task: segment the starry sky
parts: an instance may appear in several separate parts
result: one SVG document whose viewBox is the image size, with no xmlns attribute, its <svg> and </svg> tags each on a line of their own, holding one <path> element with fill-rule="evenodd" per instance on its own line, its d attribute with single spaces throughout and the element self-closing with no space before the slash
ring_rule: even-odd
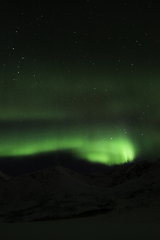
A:
<svg viewBox="0 0 160 240">
<path fill-rule="evenodd" d="M 0 40 L 0 158 L 21 156 L 21 161 L 23 156 L 32 156 L 36 154 L 58 151 L 70 151 L 77 158 L 87 159 L 86 161 L 105 164 L 115 164 L 133 160 L 139 158 L 157 159 L 160 155 L 159 149 L 160 137 L 160 111 L 159 104 L 160 100 L 159 61 L 160 54 L 159 49 L 160 38 L 159 23 L 159 4 L 152 1 L 139 2 L 141 1 L 113 1 L 104 5 L 101 1 L 91 0 L 79 1 L 81 2 L 71 1 L 38 2 L 34 1 L 11 1 L 3 2 L 0 12 L 1 35 Z"/>
</svg>

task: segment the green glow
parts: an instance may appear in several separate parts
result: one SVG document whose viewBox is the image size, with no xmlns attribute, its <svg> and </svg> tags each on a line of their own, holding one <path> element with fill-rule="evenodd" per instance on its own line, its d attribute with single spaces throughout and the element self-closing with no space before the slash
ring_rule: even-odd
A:
<svg viewBox="0 0 160 240">
<path fill-rule="evenodd" d="M 88 12 L 93 6 L 85 1 L 87 5 L 78 10 L 73 8 L 58 7 L 54 14 L 50 14 L 49 7 L 42 9 L 41 4 L 36 6 L 37 12 L 35 16 L 33 5 L 33 13 L 28 14 L 29 7 L 24 9 L 24 14 L 20 14 L 23 8 L 16 5 L 14 10 L 9 12 L 10 17 L 5 16 L 8 6 L 3 8 L 5 17 L 1 37 L 0 94 L 0 157 L 7 156 L 19 156 L 32 155 L 50 151 L 67 150 L 72 152 L 75 156 L 93 162 L 99 162 L 105 164 L 118 164 L 148 155 L 155 159 L 160 157 L 160 82 L 159 59 L 159 46 L 158 9 L 153 16 L 152 22 L 148 17 L 152 15 L 148 11 L 154 12 L 154 8 L 148 9 L 146 3 L 143 9 L 147 18 L 143 18 L 136 4 L 133 8 L 129 17 L 126 8 L 130 9 L 129 3 L 116 10 L 114 4 L 103 10 L 99 5 L 94 10 L 92 21 L 88 16 Z M 110 15 L 113 11 L 114 22 L 110 20 Z M 106 27 L 99 28 L 102 22 L 106 23 Z M 85 27 L 82 26 L 85 18 Z M 121 13 L 114 16 L 117 11 Z M 149 25 L 145 22 L 151 21 Z M 76 11 L 76 17 L 73 16 Z"/>
<path fill-rule="evenodd" d="M 120 82 L 119 77 L 108 73 L 97 74 L 85 74 L 81 76 L 76 72 L 69 76 L 63 73 L 48 72 L 47 75 L 37 73 L 36 78 L 33 77 L 33 73 L 25 72 L 20 78 L 13 82 L 11 75 L 5 84 L 1 82 L 0 93 L 0 119 L 2 126 L 0 123 L 0 156 L 18 156 L 31 155 L 45 152 L 61 150 L 71 150 L 76 157 L 80 157 L 92 162 L 99 162 L 105 164 L 112 164 L 123 163 L 134 159 L 144 153 L 159 153 L 159 145 L 160 138 L 158 129 L 159 123 L 159 118 L 154 116 L 160 116 L 159 103 L 160 98 L 159 93 L 160 84 L 158 76 L 146 76 L 145 83 L 141 80 L 145 76 L 123 76 Z M 151 77 L 154 78 L 155 84 L 150 85 Z M 6 124 L 3 128 L 4 123 Z"/>
<path fill-rule="evenodd" d="M 135 119 L 145 112 L 145 116 L 147 120 L 147 124 L 152 124 L 154 114 L 159 115 L 159 90 L 160 88 L 159 75 L 149 76 L 137 75 L 136 77 L 126 76 L 122 76 L 123 81 L 119 81 L 117 76 L 109 74 L 111 73 L 92 76 L 92 74 L 81 75 L 75 71 L 70 77 L 68 82 L 68 75 L 62 73 L 48 72 L 47 77 L 45 74 L 39 75 L 35 78 L 31 72 L 26 71 L 23 77 L 21 77 L 21 81 L 17 80 L 13 82 L 11 76 L 4 88 L 2 83 L 0 83 L 0 108 L 1 112 L 0 116 L 0 120 L 4 121 L 9 120 L 17 120 L 21 119 L 25 121 L 28 120 L 65 119 L 71 119 L 78 120 L 86 116 L 90 116 L 93 120 L 100 116 L 99 120 L 103 120 L 103 116 L 129 116 L 132 112 L 132 115 Z M 85 84 L 79 84 L 77 89 L 77 82 L 81 82 L 85 80 Z M 151 79 L 154 79 L 154 84 L 150 85 Z M 0 76 L 3 80 L 3 77 L 0 72 Z M 145 85 L 142 80 L 145 78 Z"/>
<path fill-rule="evenodd" d="M 101 139 L 96 140 L 98 141 L 92 142 L 81 149 L 80 155 L 85 158 L 92 162 L 97 162 L 97 158 L 101 164 L 102 163 L 110 165 L 110 164 L 123 163 L 128 161 L 132 161 L 135 157 L 135 149 L 132 142 L 128 139 L 124 139 L 123 137 L 113 140 L 113 139 L 108 140 L 108 141 L 104 139 L 100 140 Z"/>
<path fill-rule="evenodd" d="M 110 136 L 112 132 L 104 131 L 103 130 L 103 134 L 98 133 L 92 129 L 88 132 L 86 136 L 84 131 L 68 130 L 64 134 L 54 131 L 50 132 L 46 130 L 41 132 L 40 129 L 37 135 L 34 131 L 32 133 L 27 131 L 23 134 L 19 132 L 17 136 L 13 133 L 8 136 L 3 136 L 3 140 L 1 140 L 0 156 L 20 156 L 31 155 L 45 152 L 61 150 L 69 150 L 77 157 L 83 158 L 89 161 L 93 162 L 97 162 L 110 165 L 110 164 L 123 163 L 127 161 L 131 161 L 135 158 L 136 154 L 136 150 L 130 138 L 126 138 L 125 136 L 118 134 L 116 136 L 115 132 L 112 139 Z"/>
</svg>

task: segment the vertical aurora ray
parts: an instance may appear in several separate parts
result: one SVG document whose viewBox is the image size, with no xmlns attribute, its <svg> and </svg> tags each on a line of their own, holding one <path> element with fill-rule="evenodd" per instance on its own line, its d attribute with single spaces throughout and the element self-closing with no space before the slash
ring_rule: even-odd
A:
<svg viewBox="0 0 160 240">
<path fill-rule="evenodd" d="M 136 150 L 133 144 L 130 139 L 124 139 L 123 136 L 121 137 L 115 138 L 115 140 L 111 139 L 110 140 L 104 139 L 98 139 L 94 141 L 89 143 L 81 149 L 80 153 L 80 157 L 81 156 L 92 162 L 99 162 L 105 164 L 111 165 L 112 164 L 118 164 L 134 160 L 134 159 L 136 155 Z"/>
</svg>

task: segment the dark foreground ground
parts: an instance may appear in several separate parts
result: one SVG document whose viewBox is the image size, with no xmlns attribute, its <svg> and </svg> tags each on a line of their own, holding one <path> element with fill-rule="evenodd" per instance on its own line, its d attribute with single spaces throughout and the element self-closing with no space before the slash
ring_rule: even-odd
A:
<svg viewBox="0 0 160 240">
<path fill-rule="evenodd" d="M 129 240 L 160 240 L 160 160 L 152 163 L 147 162 L 135 163 L 119 166 L 114 166 L 105 174 L 100 173 L 84 174 L 80 174 L 60 166 L 48 168 L 41 171 L 23 175 L 18 177 L 11 177 L 0 172 L 0 239 L 5 240 L 45 240 L 43 239 L 66 240 L 100 240 L 106 239 Z"/>
<path fill-rule="evenodd" d="M 118 216 L 117 215 L 111 218 L 106 215 L 101 215 L 93 217 L 72 219 L 55 221 L 42 222 L 18 223 L 0 223 L 1 239 L 10 240 L 45 240 L 43 239 L 51 240 L 55 239 L 56 240 L 92 240 L 131 240 L 160 240 L 160 220 L 156 222 L 152 220 L 155 218 L 152 215 L 150 211 L 149 211 L 147 216 L 147 212 L 142 209 L 139 213 L 135 212 L 122 214 Z M 146 221 L 145 218 L 145 213 L 146 215 Z"/>
</svg>

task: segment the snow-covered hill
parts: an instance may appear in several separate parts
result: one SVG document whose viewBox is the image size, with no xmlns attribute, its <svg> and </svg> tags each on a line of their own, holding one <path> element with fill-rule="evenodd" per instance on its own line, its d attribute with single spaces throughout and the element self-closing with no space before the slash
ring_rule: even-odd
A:
<svg viewBox="0 0 160 240">
<path fill-rule="evenodd" d="M 60 166 L 49 168 L 33 173 L 11 178 L 11 179 L 0 184 L 0 220 L 13 222 L 18 221 L 30 221 L 51 220 L 87 216 L 95 215 L 101 213 L 106 213 L 111 214 L 117 212 L 131 211 L 143 207 L 148 208 L 157 207 L 158 211 L 160 210 L 160 161 L 151 163 L 145 162 L 133 163 L 111 167 L 106 174 L 97 173 L 85 174 L 80 174 Z M 2 172 L 0 176 L 4 176 Z"/>
</svg>

